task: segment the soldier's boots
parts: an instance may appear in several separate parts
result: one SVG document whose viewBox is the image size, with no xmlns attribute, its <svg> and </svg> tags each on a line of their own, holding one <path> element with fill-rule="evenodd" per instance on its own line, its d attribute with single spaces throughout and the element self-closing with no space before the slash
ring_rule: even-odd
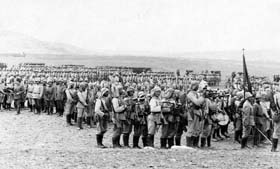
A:
<svg viewBox="0 0 280 169">
<path fill-rule="evenodd" d="M 193 139 L 193 147 L 198 147 L 199 139 L 199 137 L 192 137 Z"/>
<path fill-rule="evenodd" d="M 167 149 L 166 144 L 167 146 L 167 138 L 160 138 L 160 148 L 163 149 Z"/>
<path fill-rule="evenodd" d="M 154 147 L 154 135 L 150 135 L 150 133 L 147 138 L 147 142 L 149 147 Z"/>
<path fill-rule="evenodd" d="M 240 138 L 241 134 L 242 134 L 240 130 L 236 131 L 235 132 L 235 136 L 234 140 L 239 143 L 241 143 Z"/>
<path fill-rule="evenodd" d="M 80 116 L 77 120 L 78 125 L 78 129 L 81 130 L 83 129 L 82 125 L 82 121 L 83 121 L 81 117 Z"/>
<path fill-rule="evenodd" d="M 199 147 L 204 148 L 206 144 L 206 138 L 201 138 L 201 146 Z"/>
<path fill-rule="evenodd" d="M 70 115 L 66 115 L 66 118 L 67 126 L 72 126 L 73 124 L 71 122 L 71 116 Z"/>
<path fill-rule="evenodd" d="M 91 128 L 93 128 L 91 117 L 87 117 L 86 120 L 87 125 Z"/>
<path fill-rule="evenodd" d="M 130 148 L 129 145 L 129 134 L 123 134 L 123 140 L 124 148 Z"/>
<path fill-rule="evenodd" d="M 137 148 L 140 149 L 142 148 L 138 145 L 140 136 L 133 136 L 133 148 Z"/>
<path fill-rule="evenodd" d="M 119 136 L 116 136 L 112 137 L 112 140 L 113 148 L 120 148 L 120 146 L 118 142 L 119 142 L 118 137 Z"/>
<path fill-rule="evenodd" d="M 273 137 L 272 142 L 272 147 L 271 152 L 278 152 L 277 149 L 278 143 L 278 139 L 274 139 Z"/>
<path fill-rule="evenodd" d="M 172 138 L 168 138 L 168 148 L 172 148 L 170 147 L 174 146 L 174 137 L 170 137 Z"/>
<path fill-rule="evenodd" d="M 207 137 L 207 146 L 210 147 L 211 147 L 211 135 Z"/>
<path fill-rule="evenodd" d="M 247 144 L 247 139 L 249 138 L 246 137 L 244 138 L 242 138 L 241 143 L 241 149 L 242 149 L 246 148 Z"/>
<path fill-rule="evenodd" d="M 103 135 L 98 135 L 97 133 L 96 137 L 97 143 L 97 147 L 100 148 L 106 148 L 108 147 L 104 146 L 102 142 L 103 142 Z"/>
<path fill-rule="evenodd" d="M 142 135 L 142 139 L 143 147 L 147 147 L 148 146 L 147 141 L 147 137 L 143 137 Z"/>
<path fill-rule="evenodd" d="M 180 146 L 181 144 L 181 137 L 175 137 L 175 142 L 176 146 Z"/>
<path fill-rule="evenodd" d="M 119 147 L 122 148 L 121 144 L 120 143 L 120 136 L 121 138 L 120 134 L 117 138 L 117 142 L 116 142 Z"/>
<path fill-rule="evenodd" d="M 188 147 L 192 147 L 193 145 L 193 137 L 186 137 L 186 144 Z"/>
</svg>

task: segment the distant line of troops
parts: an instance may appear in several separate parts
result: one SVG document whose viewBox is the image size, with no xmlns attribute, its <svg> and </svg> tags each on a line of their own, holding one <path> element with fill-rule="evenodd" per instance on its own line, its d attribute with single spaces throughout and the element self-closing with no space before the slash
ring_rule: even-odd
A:
<svg viewBox="0 0 280 169">
<path fill-rule="evenodd" d="M 38 114 L 44 112 L 50 115 L 55 112 L 60 116 L 65 115 L 67 125 L 72 126 L 72 119 L 76 122 L 79 129 L 83 129 L 84 120 L 91 127 L 96 125 L 97 131 L 96 138 L 98 147 L 103 148 L 107 148 L 103 144 L 103 137 L 107 130 L 109 122 L 113 122 L 114 126 L 113 130 L 112 143 L 114 148 L 122 147 L 120 142 L 122 136 L 123 147 L 129 147 L 129 138 L 133 130 L 133 148 L 140 148 L 139 143 L 140 136 L 143 143 L 143 147 L 154 147 L 154 136 L 160 130 L 160 148 L 170 148 L 174 145 L 181 145 L 181 141 L 184 130 L 186 133 L 186 145 L 192 147 L 200 147 L 211 146 L 211 140 L 216 139 L 221 139 L 221 134 L 225 137 L 229 137 L 227 132 L 230 121 L 234 122 L 235 134 L 235 140 L 241 143 L 241 148 L 246 148 L 248 138 L 252 133 L 254 137 L 253 142 L 255 146 L 265 139 L 272 139 L 272 151 L 276 151 L 278 143 L 278 138 L 280 134 L 280 116 L 278 116 L 279 111 L 280 99 L 279 86 L 274 92 L 257 92 L 253 95 L 247 92 L 232 90 L 227 95 L 223 94 L 218 94 L 209 89 L 206 84 L 200 83 L 196 81 L 191 82 L 188 92 L 180 90 L 173 85 L 167 86 L 160 86 L 156 84 L 151 84 L 152 90 L 148 92 L 139 87 L 127 86 L 116 80 L 112 82 L 105 81 L 92 83 L 84 82 L 79 83 L 71 81 L 65 82 L 58 80 L 55 82 L 51 80 L 42 82 L 37 78 L 27 83 L 23 84 L 21 78 L 16 78 L 12 83 L 6 84 L 2 82 L 0 88 L 0 103 L 4 109 L 10 109 L 13 103 L 18 115 L 23 107 L 29 107 L 31 112 Z M 221 124 L 224 120 L 226 124 Z"/>
</svg>

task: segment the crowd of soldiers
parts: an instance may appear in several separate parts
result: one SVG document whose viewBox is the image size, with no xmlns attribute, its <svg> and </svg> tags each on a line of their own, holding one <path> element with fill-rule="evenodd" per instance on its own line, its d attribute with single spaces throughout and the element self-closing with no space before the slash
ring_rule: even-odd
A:
<svg viewBox="0 0 280 169">
<path fill-rule="evenodd" d="M 267 140 L 272 140 L 272 151 L 276 151 L 280 132 L 280 116 L 278 117 L 280 101 L 280 93 L 279 86 L 264 86 L 262 90 L 254 91 L 251 93 L 233 87 L 225 90 L 215 90 L 210 88 L 205 81 L 190 81 L 188 84 L 178 83 L 178 79 L 166 79 L 160 82 L 152 78 L 136 81 L 132 79 L 125 80 L 120 74 L 115 73 L 108 78 L 96 81 L 85 78 L 79 81 L 70 77 L 65 79 L 61 78 L 54 78 L 49 75 L 43 78 L 31 76 L 27 78 L 17 75 L 6 75 L 1 77 L 0 98 L 1 108 L 8 110 L 15 108 L 16 114 L 20 114 L 23 107 L 29 108 L 32 113 L 39 114 L 44 113 L 51 115 L 55 113 L 59 116 L 65 116 L 67 126 L 73 126 L 75 122 L 78 129 L 82 130 L 85 124 L 92 128 L 96 128 L 97 133 L 96 136 L 97 146 L 101 148 L 107 148 L 103 143 L 103 137 L 107 130 L 109 125 L 113 124 L 112 144 L 114 148 L 126 147 L 130 147 L 129 139 L 133 132 L 133 148 L 140 148 L 139 143 L 141 138 L 143 147 L 154 147 L 155 135 L 159 133 L 160 137 L 160 148 L 164 149 L 169 148 L 175 145 L 180 147 L 183 134 L 185 133 L 186 137 L 186 145 L 190 147 L 211 147 L 211 141 L 218 141 L 229 137 L 228 126 L 232 122 L 234 126 L 235 135 L 234 137 L 235 141 L 240 143 L 242 148 L 248 147 L 247 143 L 249 136 L 253 135 L 253 145 L 257 146 Z M 121 137 L 123 146 L 120 143 Z"/>
</svg>

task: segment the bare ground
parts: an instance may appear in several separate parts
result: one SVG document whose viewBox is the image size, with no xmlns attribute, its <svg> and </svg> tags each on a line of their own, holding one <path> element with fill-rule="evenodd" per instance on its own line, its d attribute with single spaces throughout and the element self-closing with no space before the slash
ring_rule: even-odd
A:
<svg viewBox="0 0 280 169">
<path fill-rule="evenodd" d="M 133 149 L 100 149 L 96 148 L 95 134 L 96 128 L 91 129 L 87 128 L 79 132 L 75 126 L 71 127 L 66 127 L 64 118 L 55 115 L 49 116 L 45 114 L 38 115 L 25 111 L 20 115 L 15 115 L 15 112 L 0 112 L 0 168 L 7 169 L 13 168 L 18 169 L 42 169 L 46 168 L 55 169 L 67 169 L 108 168 L 185 168 L 221 168 L 225 169 L 230 168 L 258 168 L 263 169 L 276 168 L 280 168 L 280 153 L 270 153 L 270 145 L 263 146 L 263 148 L 257 148 L 240 150 L 240 145 L 232 141 L 231 139 L 218 142 L 213 142 L 211 149 L 171 149 L 167 150 L 153 149 L 143 149 L 139 150 Z M 104 144 L 110 147 L 111 143 L 112 128 L 110 128 L 105 136 Z M 159 147 L 159 140 L 157 137 L 156 142 L 156 147 Z M 185 145 L 185 138 L 181 141 Z"/>
</svg>

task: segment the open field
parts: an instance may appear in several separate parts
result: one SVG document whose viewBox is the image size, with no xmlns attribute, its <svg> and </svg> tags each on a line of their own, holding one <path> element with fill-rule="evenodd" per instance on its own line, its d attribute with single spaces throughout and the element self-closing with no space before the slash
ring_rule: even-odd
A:
<svg viewBox="0 0 280 169">
<path fill-rule="evenodd" d="M 96 148 L 95 133 L 95 128 L 91 129 L 87 128 L 79 132 L 75 126 L 71 127 L 66 127 L 64 118 L 55 115 L 49 116 L 45 114 L 38 115 L 25 111 L 20 115 L 16 116 L 14 111 L 9 112 L 1 112 L 0 131 L 0 169 L 43 169 L 48 168 L 52 169 L 103 168 L 125 168 L 129 169 L 134 168 L 211 168 L 215 169 L 220 168 L 224 169 L 231 168 L 254 168 L 265 169 L 280 168 L 280 153 L 271 154 L 269 145 L 259 148 L 240 150 L 240 144 L 233 143 L 232 139 L 217 142 L 213 142 L 213 148 L 209 149 L 192 149 L 188 150 L 178 149 L 163 150 L 157 149 L 152 150 L 148 149 L 114 149 L 110 148 L 106 149 L 100 149 Z M 105 135 L 104 145 L 111 146 L 112 127 Z M 159 147 L 158 132 L 156 142 L 156 147 Z M 181 141 L 185 145 L 185 138 Z"/>
</svg>

